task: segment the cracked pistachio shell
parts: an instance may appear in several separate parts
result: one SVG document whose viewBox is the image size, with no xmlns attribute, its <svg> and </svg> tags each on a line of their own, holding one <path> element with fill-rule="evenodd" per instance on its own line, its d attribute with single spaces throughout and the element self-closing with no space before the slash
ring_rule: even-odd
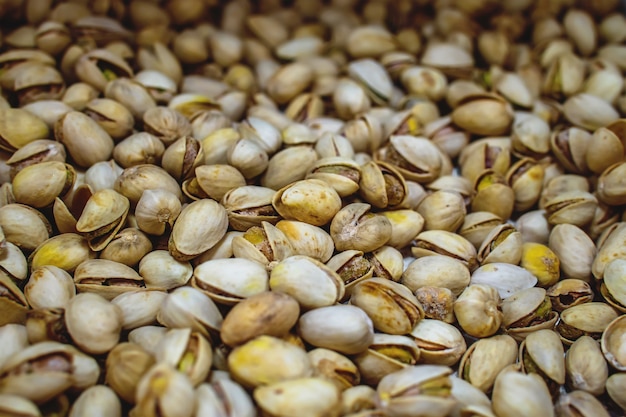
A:
<svg viewBox="0 0 626 417">
<path fill-rule="evenodd" d="M 391 415 L 401 417 L 413 416 L 415 414 L 434 417 L 447 416 L 457 402 L 451 394 L 452 383 L 451 378 L 452 370 L 446 366 L 434 365 L 415 365 L 389 374 L 382 378 L 377 388 L 377 401 L 382 409 Z"/>
<path fill-rule="evenodd" d="M 517 231 L 515 227 L 507 223 L 494 227 L 485 238 L 478 250 L 477 254 L 477 258 L 481 265 L 492 263 L 509 263 L 513 265 L 519 264 L 522 256 L 522 250 L 523 242 L 521 234 Z"/>
<path fill-rule="evenodd" d="M 76 289 L 71 275 L 65 271 L 55 266 L 49 265 L 45 265 L 32 270 L 28 281 L 24 287 L 24 294 L 29 304 L 33 309 L 44 308 L 64 308 L 67 303 L 76 293 Z"/>
<path fill-rule="evenodd" d="M 108 82 L 114 79 L 122 77 L 132 78 L 133 71 L 125 60 L 118 55 L 105 49 L 95 49 L 81 56 L 75 64 L 75 73 L 81 81 L 88 83 L 103 92 Z"/>
<path fill-rule="evenodd" d="M 460 127 L 474 134 L 486 136 L 496 136 L 508 133 L 513 122 L 513 111 L 511 105 L 500 96 L 493 94 L 483 93 L 481 94 L 469 95 L 459 102 L 457 106 L 452 113 L 452 121 Z"/>
<path fill-rule="evenodd" d="M 417 208 L 417 212 L 424 218 L 424 230 L 444 230 L 452 232 L 456 231 L 462 224 L 466 213 L 466 208 L 463 196 L 459 193 L 454 191 L 436 190 L 424 198 Z"/>
<path fill-rule="evenodd" d="M 132 134 L 119 142 L 113 149 L 113 159 L 123 168 L 129 168 L 136 165 L 147 164 L 157 164 L 161 162 L 161 158 L 165 149 L 165 145 L 155 136 L 145 131 Z"/>
<path fill-rule="evenodd" d="M 399 249 L 406 247 L 423 229 L 424 223 L 424 218 L 416 211 L 408 209 L 401 209 L 399 210 L 395 210 L 385 211 L 381 213 L 384 216 L 389 220 L 392 229 L 391 236 L 387 242 L 386 245 Z"/>
<path fill-rule="evenodd" d="M 603 171 L 598 179 L 597 190 L 598 199 L 603 202 L 610 205 L 620 205 L 626 203 L 626 190 L 624 186 L 623 176 L 626 169 L 626 163 L 619 162 L 608 167 Z"/>
<path fill-rule="evenodd" d="M 157 316 L 157 321 L 164 326 L 171 328 L 184 328 L 189 327 L 202 333 L 205 337 L 209 337 L 211 331 L 219 331 L 223 320 L 222 315 L 213 301 L 206 295 L 199 290 L 189 286 L 182 286 L 169 293 L 167 297 L 162 304 Z"/>
<path fill-rule="evenodd" d="M 240 187 L 245 186 L 246 182 L 244 177 L 236 168 L 229 165 L 221 164 L 215 164 L 211 165 L 201 165 L 195 169 L 195 173 L 198 186 L 211 198 L 220 201 L 226 193 L 231 190 Z"/>
<path fill-rule="evenodd" d="M 152 251 L 152 243 L 148 237 L 140 230 L 136 227 L 127 227 L 116 234 L 106 247 L 100 253 L 100 258 L 121 263 L 131 267 L 135 267 L 143 257 Z"/>
<path fill-rule="evenodd" d="M 0 298 L 0 311 L 2 314 L 0 321 L 0 325 L 3 325 L 11 323 L 16 323 L 20 324 L 25 322 L 27 318 L 26 314 L 29 308 L 27 301 L 22 291 L 5 272 L 0 272 L 0 290 L 2 291 L 2 295 Z"/>
<path fill-rule="evenodd" d="M 108 82 L 105 88 L 104 93 L 105 97 L 119 102 L 127 108 L 132 114 L 135 120 L 142 120 L 145 112 L 150 109 L 156 107 L 156 103 L 146 88 L 138 82 L 127 78 L 118 78 Z M 170 102 L 170 108 L 174 103 L 174 98 Z"/>
<path fill-rule="evenodd" d="M 483 392 L 489 392 L 493 385 L 498 374 L 506 367 L 516 362 L 518 354 L 518 346 L 515 340 L 511 336 L 505 335 L 497 335 L 478 340 L 469 347 L 461 360 L 459 367 L 459 373 L 461 377 Z"/>
<path fill-rule="evenodd" d="M 163 168 L 150 164 L 139 164 L 125 169 L 117 178 L 114 185 L 115 190 L 129 199 L 132 205 L 136 205 L 140 198 L 144 190 L 162 188 L 172 193 L 182 200 L 182 192 L 176 180 L 169 175 Z"/>
<path fill-rule="evenodd" d="M 612 105 L 601 98 L 587 93 L 579 93 L 569 98 L 563 105 L 563 113 L 566 119 L 576 126 L 592 131 L 605 126 L 615 121 L 619 118 L 619 114 Z"/>
<path fill-rule="evenodd" d="M 82 236 L 72 233 L 63 233 L 52 237 L 41 243 L 33 252 L 29 257 L 28 261 L 32 269 L 47 265 L 51 265 L 56 266 L 68 272 L 72 273 L 81 262 L 96 256 L 95 252 L 91 250 L 86 239 Z"/>
<path fill-rule="evenodd" d="M 87 415 L 95 417 L 122 417 L 122 405 L 119 398 L 113 390 L 107 386 L 103 385 L 96 385 L 83 391 L 79 397 L 75 401 L 69 413 L 69 417 L 81 417 Z"/>
<path fill-rule="evenodd" d="M 393 84 L 385 68 L 377 61 L 369 58 L 351 61 L 348 66 L 348 75 L 362 85 L 370 98 L 376 103 L 380 105 L 385 105 L 389 100 L 392 93 Z"/>
<path fill-rule="evenodd" d="M 131 330 L 142 326 L 151 325 L 156 323 L 156 317 L 161 305 L 167 296 L 166 292 L 160 289 L 148 289 L 146 290 L 137 290 L 125 292 L 112 299 L 111 302 L 119 307 L 122 311 L 123 320 L 122 327 L 125 330 Z"/>
<path fill-rule="evenodd" d="M 552 310 L 549 297 L 547 297 L 545 289 L 537 287 L 532 287 L 519 290 L 509 297 L 503 300 L 502 304 L 503 318 L 503 328 L 507 330 L 508 334 L 520 341 L 533 331 L 540 329 L 552 329 L 558 318 L 558 313 Z"/>
<path fill-rule="evenodd" d="M 76 173 L 74 168 L 70 165 L 57 161 L 48 161 L 29 166 L 21 170 L 12 180 L 12 191 L 16 202 L 31 206 L 37 208 L 42 208 L 51 205 L 56 197 L 63 197 L 71 190 L 75 182 Z"/>
<path fill-rule="evenodd" d="M 400 78 L 401 83 L 411 95 L 426 97 L 434 102 L 439 101 L 445 96 L 448 85 L 448 81 L 443 73 L 435 68 L 419 66 L 411 66 L 402 71 Z"/>
<path fill-rule="evenodd" d="M 81 293 L 72 298 L 68 303 L 65 310 L 65 324 L 72 339 L 83 351 L 95 354 L 101 354 L 110 351 L 119 341 L 123 320 L 123 314 L 120 308 L 99 295 L 88 293 Z"/>
<path fill-rule="evenodd" d="M 243 258 L 216 259 L 205 261 L 195 267 L 191 281 L 191 285 L 198 289 L 218 303 L 232 305 L 248 297 L 269 290 L 268 273 L 264 265 L 255 261 Z"/>
<path fill-rule="evenodd" d="M 402 279 L 400 282 L 408 287 L 412 292 L 424 287 L 434 286 L 448 288 L 456 296 L 460 295 L 469 284 L 470 280 L 470 272 L 464 264 L 447 256 L 437 255 L 432 255 L 419 258 L 409 264 L 402 274 Z"/>
<path fill-rule="evenodd" d="M 129 211 L 130 205 L 129 199 L 117 192 L 111 189 L 104 189 L 94 193 L 87 202 L 76 224 L 76 230 L 85 236 L 91 248 L 96 251 L 104 249 L 108 243 L 112 240 L 124 224 Z"/>
<path fill-rule="evenodd" d="M 482 211 L 488 211 L 493 213 L 503 219 L 509 219 L 513 212 L 515 204 L 515 193 L 512 187 L 508 184 L 503 176 L 491 169 L 487 169 L 477 176 L 474 185 L 475 194 L 471 202 L 471 212 Z"/>
<path fill-rule="evenodd" d="M 475 417 L 496 417 L 491 408 L 491 402 L 488 396 L 469 383 L 462 379 L 454 376 L 450 377 L 452 381 L 452 388 L 451 392 L 453 397 L 457 399 L 457 402 L 449 416 L 457 416 L 466 413 Z"/>
<path fill-rule="evenodd" d="M 99 98 L 88 102 L 83 112 L 93 119 L 111 136 L 114 141 L 118 141 L 128 136 L 132 133 L 135 122 L 133 117 L 129 110 L 124 106 L 116 101 L 109 99 Z"/>
<path fill-rule="evenodd" d="M 95 359 L 70 345 L 57 342 L 44 341 L 26 347 L 9 358 L 0 370 L 0 392 L 4 394 L 17 394 L 38 404 L 44 403 L 61 394 L 71 387 L 79 389 L 84 389 L 96 384 L 100 375 L 100 369 Z"/>
<path fill-rule="evenodd" d="M 496 214 L 485 211 L 469 212 L 464 218 L 463 223 L 458 230 L 458 233 L 469 241 L 478 249 L 481 245 L 485 238 L 493 228 L 503 223 L 501 218 L 499 218 Z"/>
<path fill-rule="evenodd" d="M 52 231 L 51 225 L 43 214 L 37 210 L 27 205 L 12 203 L 0 206 L 0 225 L 4 234 L 6 241 L 12 243 L 26 251 L 32 251 L 40 244 L 49 238 Z"/>
<path fill-rule="evenodd" d="M 574 391 L 560 396 L 556 406 L 557 415 L 568 417 L 573 416 L 578 416 L 585 417 L 589 416 L 606 417 L 611 417 L 605 406 L 600 400 L 588 392 L 582 391 Z"/>
<path fill-rule="evenodd" d="M 361 175 L 358 184 L 359 192 L 365 201 L 378 208 L 385 208 L 389 206 L 398 206 L 404 201 L 408 193 L 407 185 L 402 175 L 390 163 L 370 161 L 360 166 Z"/>
<path fill-rule="evenodd" d="M 340 304 L 314 309 L 301 315 L 298 324 L 298 333 L 305 341 L 313 346 L 327 348 L 345 354 L 355 354 L 365 351 L 372 342 L 374 336 L 373 323 L 364 311 L 354 306 Z"/>
<path fill-rule="evenodd" d="M 624 253 L 624 243 L 626 240 L 626 223 L 621 222 L 616 224 L 612 230 L 607 231 L 608 235 L 605 236 L 603 242 L 599 242 L 597 254 L 596 254 L 591 267 L 591 271 L 596 279 L 602 279 L 604 275 L 604 272 L 608 264 L 615 259 L 620 259 L 625 258 Z"/>
<path fill-rule="evenodd" d="M 355 193 L 359 190 L 362 173 L 362 168 L 354 160 L 339 156 L 320 158 L 313 165 L 306 176 L 306 179 L 316 179 L 324 181 L 334 188 L 341 197 L 345 197 Z"/>
<path fill-rule="evenodd" d="M 416 236 L 414 245 L 411 249 L 413 256 L 417 258 L 433 255 L 440 255 L 447 256 L 462 263 L 471 271 L 477 267 L 476 250 L 470 242 L 458 234 L 442 230 L 430 230 L 422 232 Z"/>
<path fill-rule="evenodd" d="M 180 113 L 173 109 L 163 106 L 159 106 L 150 109 L 145 112 L 143 116 L 144 128 L 145 131 L 157 137 L 164 145 L 168 146 L 180 137 L 187 136 L 192 134 L 192 128 L 189 120 Z"/>
<path fill-rule="evenodd" d="M 41 417 L 42 415 L 36 404 L 30 400 L 15 394 L 0 394 L 0 413 L 8 417 L 16 416 L 25 417 Z"/>
<path fill-rule="evenodd" d="M 279 104 L 286 104 L 299 94 L 306 90 L 313 80 L 314 73 L 312 69 L 306 64 L 299 62 L 294 62 L 283 66 L 276 70 L 267 83 L 266 89 L 269 95 Z"/>
<path fill-rule="evenodd" d="M 174 194 L 164 189 L 145 189 L 141 195 L 134 212 L 138 227 L 145 232 L 154 235 L 162 235 L 168 227 L 171 228 L 176 220 L 182 209 L 181 203 L 178 197 Z"/>
<path fill-rule="evenodd" d="M 364 256 L 363 251 L 347 250 L 338 253 L 325 264 L 339 275 L 344 282 L 345 290 L 343 301 L 350 297 L 352 289 L 355 285 L 361 281 L 372 277 L 374 268 L 370 260 Z"/>
<path fill-rule="evenodd" d="M 371 318 L 375 329 L 384 333 L 400 335 L 408 333 L 424 316 L 424 311 L 420 303 L 406 286 L 383 278 L 372 278 L 362 281 L 353 287 L 349 303 L 360 308 Z"/>
<path fill-rule="evenodd" d="M 586 150 L 585 159 L 587 166 L 593 173 L 600 175 L 610 166 L 621 161 L 624 155 L 624 146 L 617 134 L 607 127 L 600 127 L 594 131 L 590 139 L 590 143 Z"/>
<path fill-rule="evenodd" d="M 272 200 L 272 204 L 277 212 L 284 218 L 288 220 L 295 220 L 305 222 L 317 226 L 321 226 L 330 222 L 341 208 L 341 199 L 335 190 L 324 181 L 312 179 L 298 181 L 286 186 L 276 192 Z"/>
<path fill-rule="evenodd" d="M 514 210 L 520 212 L 526 212 L 536 204 L 540 197 L 541 191 L 543 187 L 543 181 L 545 174 L 545 169 L 541 164 L 537 163 L 529 158 L 524 158 L 511 166 L 505 178 L 513 190 L 515 195 L 515 199 Z"/>
<path fill-rule="evenodd" d="M 104 259 L 89 259 L 78 265 L 74 273 L 74 282 L 78 291 L 86 293 L 94 293 L 110 300 L 119 295 L 127 291 L 140 290 L 146 287 L 142 277 L 132 268 L 124 264 Z"/>
<path fill-rule="evenodd" d="M 138 271 L 145 281 L 147 286 L 169 290 L 185 285 L 191 279 L 193 272 L 193 267 L 189 262 L 175 260 L 168 251 L 162 250 L 156 250 L 150 252 L 143 257 L 139 263 Z"/>
<path fill-rule="evenodd" d="M 504 369 L 498 376 L 495 381 L 492 396 L 492 404 L 493 410 L 498 416 L 521 417 L 532 415 L 546 417 L 554 417 L 554 410 L 550 393 L 546 384 L 540 376 L 536 374 L 528 374 L 526 375 L 511 369 Z"/>
<path fill-rule="evenodd" d="M 607 363 L 600 348 L 600 344 L 590 336 L 580 336 L 569 348 L 566 353 L 565 360 L 565 364 L 567 383 L 570 388 L 576 390 L 582 390 L 590 393 L 594 395 L 601 395 L 604 391 L 609 372 Z"/>
<path fill-rule="evenodd" d="M 185 329 L 169 329 L 160 340 L 156 351 L 155 358 L 157 363 L 167 363 L 180 372 L 188 376 L 193 385 L 196 386 L 206 380 L 211 368 L 212 358 L 212 352 L 210 343 L 206 338 L 197 332 L 187 328 Z"/>
<path fill-rule="evenodd" d="M 587 192 L 574 190 L 574 191 L 565 192 L 558 195 L 547 200 L 544 206 L 549 223 L 553 225 L 564 223 L 571 224 L 576 226 L 583 227 L 589 223 L 593 218 L 598 202 L 595 196 Z"/>
<path fill-rule="evenodd" d="M 550 233 L 548 247 L 556 254 L 560 261 L 560 267 L 562 275 L 567 278 L 574 278 L 589 281 L 591 277 L 592 265 L 598 259 L 596 246 L 589 236 L 581 229 L 574 225 L 564 224 L 560 224 L 553 227 Z"/>
<path fill-rule="evenodd" d="M 54 134 L 56 139 L 66 147 L 68 153 L 79 166 L 87 168 L 98 162 L 107 160 L 111 157 L 114 147 L 114 143 L 111 137 L 94 119 L 83 113 L 76 111 L 72 111 L 67 113 L 60 118 L 55 125 Z"/>
<path fill-rule="evenodd" d="M 512 146 L 510 138 L 506 137 L 497 137 L 480 139 L 472 142 L 462 150 L 459 156 L 459 163 L 461 171 L 461 175 L 466 178 L 473 184 L 476 180 L 484 171 L 489 169 L 498 174 L 504 176 L 511 165 L 511 156 Z"/>
<path fill-rule="evenodd" d="M 563 345 L 558 335 L 555 331 L 548 329 L 540 329 L 531 333 L 521 342 L 519 351 L 522 372 L 531 373 L 535 372 L 541 375 L 551 389 L 553 384 L 564 385 L 566 376 Z"/>
<path fill-rule="evenodd" d="M 454 303 L 454 313 L 459 324 L 464 331 L 471 336 L 479 338 L 491 336 L 497 332 L 501 325 L 503 317 L 500 305 L 500 297 L 496 289 L 487 285 L 475 284 L 467 287 L 460 295 Z"/>
<path fill-rule="evenodd" d="M 373 274 L 378 277 L 397 282 L 400 280 L 404 266 L 404 261 L 402 253 L 399 250 L 387 245 L 386 245 L 365 255 L 373 268 Z"/>
<path fill-rule="evenodd" d="M 280 217 L 272 205 L 272 200 L 276 192 L 275 190 L 265 187 L 249 185 L 232 189 L 225 194 L 221 201 L 222 206 L 226 209 L 231 227 L 236 230 L 245 232 L 249 228 L 253 226 L 260 226 L 264 220 L 273 224 L 277 222 Z"/>
<path fill-rule="evenodd" d="M 342 78 L 338 81 L 332 97 L 333 101 L 333 105 L 337 112 L 337 115 L 342 119 L 348 121 L 354 119 L 358 115 L 367 112 L 371 107 L 371 103 L 366 91 L 365 88 L 355 81 L 347 78 Z"/>
<path fill-rule="evenodd" d="M 327 262 L 333 255 L 335 246 L 331 235 L 321 228 L 302 222 L 290 220 L 281 220 L 275 226 L 282 231 L 289 241 L 293 249 L 293 254 L 307 256 L 322 262 Z"/>
<path fill-rule="evenodd" d="M 504 263 L 493 263 L 483 265 L 474 271 L 471 276 L 470 284 L 483 284 L 495 288 L 502 299 L 506 299 L 517 292 L 521 290 L 534 287 L 537 282 L 537 278 L 528 271 L 516 265 Z"/>
<path fill-rule="evenodd" d="M 203 416 L 222 415 L 228 417 L 233 417 L 237 416 L 244 417 L 252 417 L 256 416 L 256 409 L 249 394 L 237 383 L 228 379 L 215 380 L 210 383 L 202 383 L 196 389 L 196 416 Z"/>
<path fill-rule="evenodd" d="M 225 344 L 233 347 L 244 343 L 258 336 L 265 335 L 279 337 L 285 336 L 298 320 L 300 309 L 298 302 L 293 297 L 280 292 L 266 291 L 247 298 L 235 305 L 225 317 L 220 332 L 220 337 Z"/>
<path fill-rule="evenodd" d="M 603 296 L 607 302 L 609 304 L 617 310 L 623 313 L 626 309 L 626 293 L 624 289 L 624 281 L 626 278 L 625 270 L 626 266 L 626 261 L 618 258 L 610 261 L 605 267 L 603 282 L 600 289 Z"/>
<path fill-rule="evenodd" d="M 46 139 L 49 135 L 49 130 L 45 122 L 40 118 L 22 109 L 16 108 L 2 108 L 0 111 L 0 148 L 10 152 L 14 151 L 37 139 Z"/>
<path fill-rule="evenodd" d="M 165 150 L 162 156 L 161 166 L 174 178 L 180 182 L 193 176 L 196 167 L 204 162 L 204 153 L 201 142 L 191 136 L 183 136 L 168 146 Z"/>
<path fill-rule="evenodd" d="M 267 168 L 261 178 L 261 185 L 276 190 L 278 190 L 300 180 L 307 179 L 316 179 L 307 176 L 307 172 L 311 169 L 313 165 L 318 158 L 317 153 L 313 148 L 307 145 L 296 145 L 280 150 L 270 158 Z M 324 181 L 329 185 L 336 189 L 330 181 Z M 316 178 L 323 181 L 325 178 Z"/>
<path fill-rule="evenodd" d="M 355 356 L 354 361 L 358 367 L 363 382 L 371 386 L 376 386 L 384 376 L 407 367 L 415 365 L 419 359 L 420 355 L 420 351 L 416 344 L 410 337 L 399 335 L 391 335 L 377 332 L 374 336 L 374 340 L 367 350 Z"/>
<path fill-rule="evenodd" d="M 228 226 L 228 216 L 225 208 L 214 200 L 206 199 L 192 202 L 182 210 L 175 222 L 168 243 L 168 249 L 174 258 L 182 261 L 192 259 L 213 247 L 226 233 Z M 200 223 L 198 219 L 206 219 Z"/>
<path fill-rule="evenodd" d="M 249 389 L 256 387 L 299 378 L 312 376 L 313 370 L 310 359 L 304 349 L 289 342 L 272 336 L 261 335 L 235 348 L 228 356 L 228 365 L 233 379 Z"/>
<path fill-rule="evenodd" d="M 623 316 L 619 316 L 611 321 L 606 327 L 602 335 L 601 342 L 601 347 L 605 358 L 612 367 L 622 372 L 626 370 L 626 352 L 624 346 L 624 340 L 626 340 L 626 320 Z"/>
<path fill-rule="evenodd" d="M 240 236 L 234 237 L 232 241 L 232 248 L 234 256 L 238 258 L 244 258 L 256 261 L 271 269 L 276 262 L 279 262 L 293 255 L 293 249 L 288 239 L 282 231 L 273 225 L 267 222 L 262 222 L 261 227 L 253 226 Z"/>
<path fill-rule="evenodd" d="M 380 155 L 376 154 L 376 159 L 384 161 L 392 165 L 403 175 L 406 180 L 413 181 L 420 183 L 426 183 L 431 182 L 440 176 L 443 170 L 443 155 L 433 142 L 426 138 L 406 135 L 395 135 L 390 137 L 388 146 L 381 149 Z"/>
<path fill-rule="evenodd" d="M 253 393 L 253 397 L 264 414 L 279 417 L 286 417 L 296 415 L 303 417 L 336 417 L 340 416 L 341 393 L 338 387 L 330 381 L 317 377 L 310 377 L 277 382 L 256 388 Z"/>
<path fill-rule="evenodd" d="M 336 249 L 340 251 L 349 249 L 360 250 L 364 252 L 370 252 L 386 244 L 391 236 L 392 229 L 389 220 L 384 216 L 372 213 L 370 211 L 371 205 L 362 203 L 352 203 L 339 210 L 332 220 L 330 228 L 330 234 L 335 244 Z"/>
<path fill-rule="evenodd" d="M 316 348 L 307 352 L 313 368 L 313 376 L 324 378 L 332 382 L 342 391 L 346 389 L 359 384 L 360 380 L 360 373 L 355 363 L 347 357 L 332 350 L 321 348 Z"/>
<path fill-rule="evenodd" d="M 560 316 L 560 320 L 556 328 L 561 336 L 561 340 L 566 344 L 570 344 L 583 335 L 588 335 L 595 339 L 600 339 L 610 323 L 618 317 L 616 311 L 606 303 L 598 302 L 590 302 L 570 307 L 563 311 Z"/>
<path fill-rule="evenodd" d="M 135 397 L 136 401 L 136 406 L 129 412 L 129 417 L 192 417 L 195 402 L 195 398 L 193 386 L 188 377 L 175 369 L 170 365 L 166 363 L 158 363 L 153 366 L 146 372 L 138 383 Z"/>
<path fill-rule="evenodd" d="M 554 310 L 560 312 L 572 306 L 592 301 L 594 297 L 593 291 L 588 283 L 579 279 L 567 278 L 558 281 L 558 282 L 547 289 L 547 295 L 550 297 Z"/>
<path fill-rule="evenodd" d="M 283 260 L 276 264 L 270 273 L 269 286 L 271 290 L 286 293 L 297 300 L 301 308 L 306 310 L 333 305 L 343 298 L 345 291 L 344 282 L 337 273 L 322 263 L 310 257 L 299 255 L 294 255 Z"/>
<path fill-rule="evenodd" d="M 467 349 L 467 345 L 461 332 L 453 325 L 438 320 L 430 319 L 422 319 L 411 331 L 409 335 L 416 343 L 420 350 L 420 362 L 428 364 L 433 364 L 451 366 L 458 362 Z"/>
<path fill-rule="evenodd" d="M 66 154 L 64 146 L 58 142 L 47 139 L 39 139 L 27 144 L 13 153 L 6 163 L 10 168 L 10 175 L 12 179 L 19 171 L 26 167 L 40 162 L 53 161 L 66 162 Z"/>
<path fill-rule="evenodd" d="M 135 394 L 137 386 L 141 378 L 152 366 L 155 362 L 154 357 L 139 345 L 135 343 L 128 342 L 124 342 L 115 346 L 109 353 L 106 360 L 106 377 L 105 382 L 109 386 L 125 401 L 131 404 L 135 404 Z"/>
</svg>

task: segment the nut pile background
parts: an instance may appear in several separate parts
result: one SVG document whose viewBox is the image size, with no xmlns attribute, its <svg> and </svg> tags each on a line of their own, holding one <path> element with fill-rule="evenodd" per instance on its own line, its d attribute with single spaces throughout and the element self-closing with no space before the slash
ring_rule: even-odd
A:
<svg viewBox="0 0 626 417">
<path fill-rule="evenodd" d="M 213 0 L 6 0 L 0 2 L 0 146 L 2 150 L 0 206 L 0 414 L 11 416 L 129 416 L 440 417 L 585 416 L 623 415 L 626 405 L 626 118 L 626 19 L 617 0 L 368 0 L 221 1 Z"/>
</svg>

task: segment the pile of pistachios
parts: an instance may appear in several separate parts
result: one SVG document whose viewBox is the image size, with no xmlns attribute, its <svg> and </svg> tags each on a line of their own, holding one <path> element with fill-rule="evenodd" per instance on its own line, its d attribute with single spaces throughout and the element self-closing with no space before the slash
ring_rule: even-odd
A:
<svg viewBox="0 0 626 417">
<path fill-rule="evenodd" d="M 3 0 L 0 11 L 0 416 L 262 417 L 608 417 L 626 413 L 626 58 L 626 18 L 619 0 Z"/>
</svg>

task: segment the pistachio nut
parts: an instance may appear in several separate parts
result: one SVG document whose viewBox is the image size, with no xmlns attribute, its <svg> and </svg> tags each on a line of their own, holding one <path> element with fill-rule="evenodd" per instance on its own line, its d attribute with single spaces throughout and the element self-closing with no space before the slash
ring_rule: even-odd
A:
<svg viewBox="0 0 626 417">
<path fill-rule="evenodd" d="M 311 376 L 313 372 L 311 361 L 305 350 L 286 341 L 272 336 L 261 335 L 235 348 L 228 356 L 229 369 L 234 379 L 245 387 L 253 388 L 282 381 Z"/>
<path fill-rule="evenodd" d="M 295 299 L 284 293 L 272 291 L 267 291 L 249 297 L 236 304 L 225 317 L 220 330 L 220 336 L 223 342 L 230 346 L 238 346 L 258 336 L 265 335 L 279 337 L 285 336 L 296 323 L 299 315 L 300 307 Z"/>
<path fill-rule="evenodd" d="M 385 333 L 401 335 L 410 332 L 424 316 L 423 308 L 408 288 L 401 284 L 382 278 L 370 278 L 359 282 L 353 287 L 349 303 L 358 307 L 365 311 L 373 322 L 374 328 Z"/>
<path fill-rule="evenodd" d="M 566 353 L 565 360 L 565 364 L 567 383 L 570 388 L 576 390 L 582 390 L 590 393 L 594 395 L 600 395 L 604 392 L 606 383 L 608 376 L 608 366 L 600 348 L 600 344 L 590 336 L 581 336 L 570 346 Z"/>
<path fill-rule="evenodd" d="M 386 244 L 390 237 L 392 231 L 390 222 L 386 217 L 370 212 L 371 205 L 363 203 L 352 203 L 339 210 L 332 219 L 330 227 L 330 234 L 334 242 L 336 249 L 341 251 L 352 249 L 367 252 L 375 250 Z"/>
</svg>

